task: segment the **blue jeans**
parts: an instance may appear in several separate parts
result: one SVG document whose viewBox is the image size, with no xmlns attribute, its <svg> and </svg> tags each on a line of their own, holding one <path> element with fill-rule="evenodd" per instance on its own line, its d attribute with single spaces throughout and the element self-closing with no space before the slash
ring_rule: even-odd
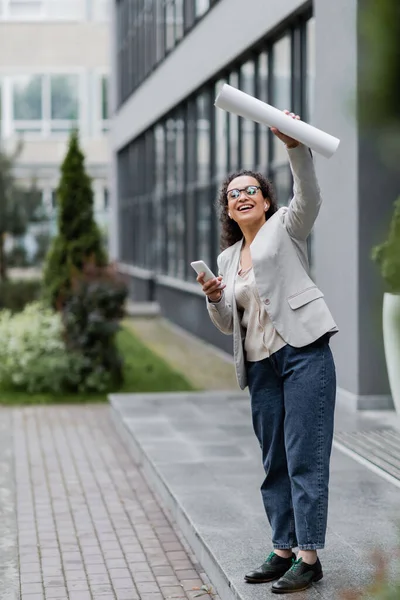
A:
<svg viewBox="0 0 400 600">
<path fill-rule="evenodd" d="M 336 390 L 336 373 L 328 335 L 301 349 L 287 345 L 265 360 L 246 363 L 251 401 L 253 427 L 260 444 L 266 477 L 261 487 L 262 498 L 272 531 L 273 548 L 284 549 L 298 547 L 304 550 L 316 550 L 324 547 L 327 522 L 329 470 L 333 433 Z"/>
</svg>

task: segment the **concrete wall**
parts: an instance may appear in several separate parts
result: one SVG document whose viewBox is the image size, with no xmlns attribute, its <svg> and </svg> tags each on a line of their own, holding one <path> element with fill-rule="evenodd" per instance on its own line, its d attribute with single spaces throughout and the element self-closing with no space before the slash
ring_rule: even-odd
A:
<svg viewBox="0 0 400 600">
<path fill-rule="evenodd" d="M 383 286 L 377 270 L 370 258 L 371 248 L 385 237 L 391 212 L 391 205 L 400 187 L 399 176 L 389 172 L 382 162 L 373 136 L 360 133 L 356 118 L 359 61 L 358 34 L 358 0 L 337 0 L 333 3 L 322 0 L 315 0 L 316 32 L 316 70 L 315 125 L 330 132 L 342 140 L 336 156 L 329 160 L 317 157 L 317 171 L 324 198 L 324 204 L 315 229 L 314 248 L 315 272 L 318 283 L 324 292 L 341 331 L 332 341 L 338 371 L 339 399 L 361 408 L 391 406 L 382 339 L 381 318 Z"/>
<path fill-rule="evenodd" d="M 88 22 L 76 23 L 37 22 L 27 23 L 18 23 L 2 22 L 0 26 L 0 69 L 9 68 L 14 72 L 16 68 L 38 68 L 65 67 L 78 66 L 92 68 L 108 65 L 110 56 L 109 39 L 109 25 L 105 24 Z"/>
</svg>

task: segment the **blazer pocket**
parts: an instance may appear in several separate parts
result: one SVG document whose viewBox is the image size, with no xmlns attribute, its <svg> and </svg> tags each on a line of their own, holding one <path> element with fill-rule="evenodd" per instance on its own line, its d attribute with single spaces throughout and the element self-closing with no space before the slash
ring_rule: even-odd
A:
<svg viewBox="0 0 400 600">
<path fill-rule="evenodd" d="M 315 285 L 289 297 L 288 298 L 288 302 L 290 307 L 294 310 L 299 308 L 303 306 L 316 299 L 324 297 L 324 295 Z"/>
</svg>

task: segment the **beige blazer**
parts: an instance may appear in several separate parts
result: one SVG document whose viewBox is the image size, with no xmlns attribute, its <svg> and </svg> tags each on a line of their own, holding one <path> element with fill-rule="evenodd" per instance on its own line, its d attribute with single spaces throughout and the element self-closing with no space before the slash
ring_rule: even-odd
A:
<svg viewBox="0 0 400 600">
<path fill-rule="evenodd" d="M 310 278 L 307 251 L 307 240 L 320 209 L 321 197 L 311 153 L 307 147 L 300 146 L 288 150 L 290 165 L 294 180 L 293 197 L 288 207 L 282 207 L 261 227 L 250 247 L 255 279 L 259 295 L 275 328 L 285 342 L 295 347 L 301 347 L 312 343 L 327 332 L 337 333 L 338 329 L 326 304 L 322 293 Z M 220 331 L 226 334 L 233 334 L 234 359 L 238 384 L 242 390 L 247 386 L 247 381 L 243 343 L 245 332 L 240 323 L 240 318 L 235 299 L 235 285 L 243 239 L 223 251 L 218 257 L 218 271 L 226 285 L 221 300 L 215 303 L 207 301 L 207 307 L 211 320 Z"/>
</svg>

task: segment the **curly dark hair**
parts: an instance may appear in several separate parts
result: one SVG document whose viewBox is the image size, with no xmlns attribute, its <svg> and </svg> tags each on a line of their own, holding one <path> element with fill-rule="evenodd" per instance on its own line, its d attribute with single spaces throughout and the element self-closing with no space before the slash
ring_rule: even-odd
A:
<svg viewBox="0 0 400 600">
<path fill-rule="evenodd" d="M 233 179 L 242 176 L 249 176 L 255 178 L 259 183 L 263 197 L 269 200 L 270 204 L 268 211 L 265 213 L 266 221 L 278 210 L 275 194 L 272 184 L 265 176 L 258 172 L 243 169 L 228 175 L 224 181 L 220 190 L 217 202 L 219 213 L 219 217 L 221 225 L 221 238 L 220 242 L 221 250 L 223 250 L 239 241 L 243 236 L 242 232 L 238 224 L 228 216 L 227 206 L 228 208 L 227 190 L 230 183 Z"/>
</svg>

